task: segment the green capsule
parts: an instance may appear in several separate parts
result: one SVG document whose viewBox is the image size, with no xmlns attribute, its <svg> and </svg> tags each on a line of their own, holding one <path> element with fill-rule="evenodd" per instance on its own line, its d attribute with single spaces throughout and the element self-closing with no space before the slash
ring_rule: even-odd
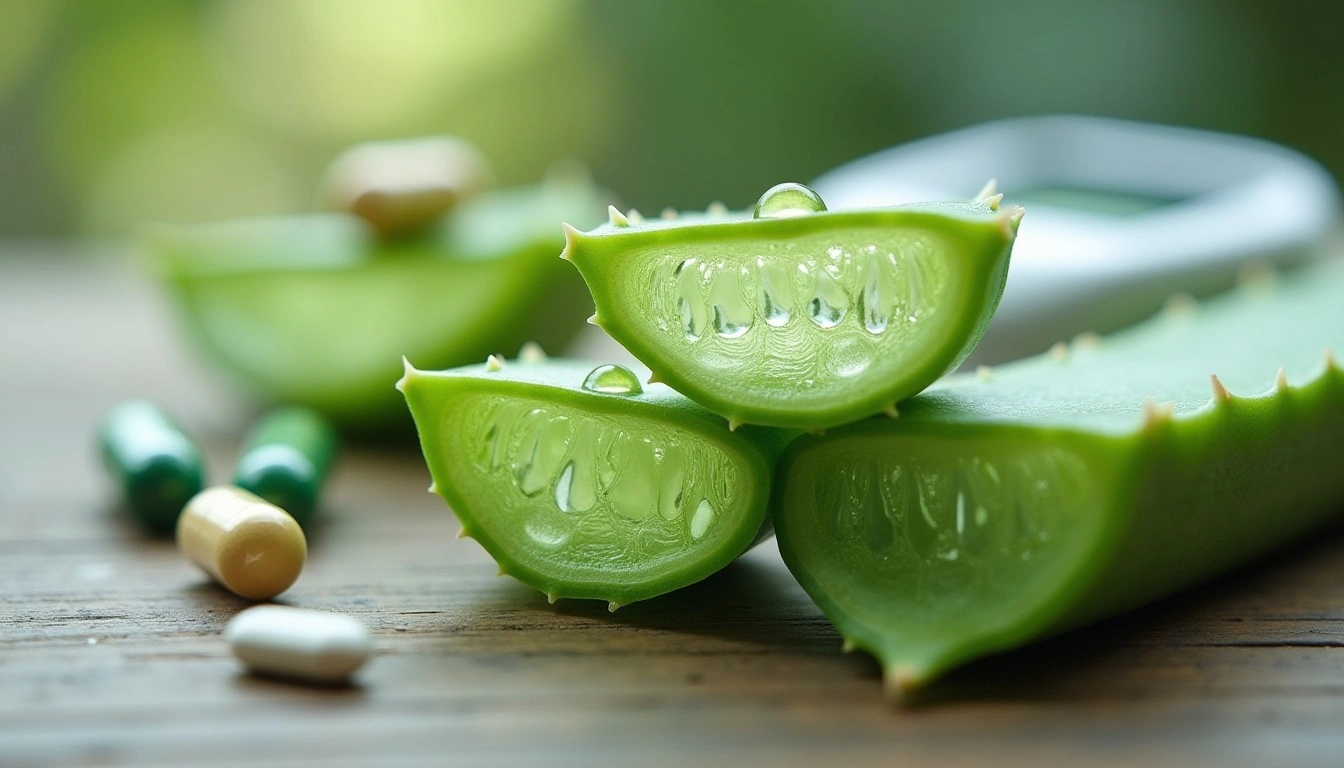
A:
<svg viewBox="0 0 1344 768">
<path fill-rule="evenodd" d="M 322 486 L 338 449 L 338 438 L 332 426 L 317 412 L 304 407 L 290 406 L 275 409 L 265 414 L 250 431 L 235 469 L 234 484 L 285 510 L 306 530 L 316 510 Z"/>
<path fill-rule="evenodd" d="M 126 506 L 146 527 L 157 533 L 171 533 L 183 508 L 189 499 L 202 489 L 204 480 L 203 458 L 198 446 L 158 407 L 146 400 L 134 400 L 117 405 L 103 417 L 98 432 L 98 443 L 107 471 L 120 490 Z"/>
<path fill-rule="evenodd" d="M 399 385 L 415 419 L 434 486 L 462 522 L 462 535 L 474 538 L 495 558 L 501 570 L 550 596 L 605 600 L 611 609 L 695 583 L 726 566 L 770 530 L 765 513 L 773 461 L 783 441 L 773 430 L 747 429 L 731 432 L 722 420 L 660 383 L 642 387 L 629 369 L 569 360 L 503 361 L 492 357 L 490 363 L 443 371 L 420 371 L 408 365 Z"/>
<path fill-rule="evenodd" d="M 1344 513 L 1344 475 L 1339 471 L 1344 430 L 1344 378 L 1330 350 L 1344 348 L 1344 263 L 1337 260 L 1197 306 L 1187 300 L 1139 327 L 1103 339 L 1085 335 L 1040 357 L 969 375 L 950 376 L 904 404 L 899 419 L 872 419 L 793 441 L 779 465 L 772 509 L 781 553 L 795 576 L 853 647 L 877 655 L 895 692 L 915 688 L 968 661 L 1141 606 L 1244 563 Z"/>
<path fill-rule="evenodd" d="M 734 424 L 745 423 L 818 430 L 886 411 L 956 367 L 974 348 L 999 303 L 1022 209 L 999 209 L 999 197 L 988 193 L 971 202 L 829 212 L 818 194 L 799 184 L 782 184 L 764 194 L 752 215 L 715 211 L 680 216 L 670 210 L 658 221 L 609 212 L 610 224 L 585 233 L 569 226 L 564 257 L 576 266 L 593 296 L 596 323 L 669 385 Z"/>
</svg>

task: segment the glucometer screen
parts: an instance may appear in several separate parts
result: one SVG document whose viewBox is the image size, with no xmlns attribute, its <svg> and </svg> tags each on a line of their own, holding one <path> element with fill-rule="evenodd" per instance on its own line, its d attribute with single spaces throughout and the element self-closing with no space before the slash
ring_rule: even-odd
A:
<svg viewBox="0 0 1344 768">
<path fill-rule="evenodd" d="M 1012 202 L 1030 207 L 1034 204 L 1120 217 L 1134 216 L 1184 201 L 1189 198 L 1155 196 L 1116 190 L 1062 185 L 1044 185 L 1013 192 Z"/>
</svg>

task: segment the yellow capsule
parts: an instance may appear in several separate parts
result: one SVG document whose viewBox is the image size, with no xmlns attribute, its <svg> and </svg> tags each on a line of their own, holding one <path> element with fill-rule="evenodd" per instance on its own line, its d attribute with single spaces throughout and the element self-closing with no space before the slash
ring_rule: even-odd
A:
<svg viewBox="0 0 1344 768">
<path fill-rule="evenodd" d="M 188 502 L 177 523 L 177 543 L 184 555 L 224 587 L 242 597 L 257 600 L 269 599 L 285 591 L 294 583 L 305 564 L 307 549 L 305 536 L 296 521 L 285 511 L 240 488 L 229 486 L 216 486 L 200 492 Z"/>
</svg>

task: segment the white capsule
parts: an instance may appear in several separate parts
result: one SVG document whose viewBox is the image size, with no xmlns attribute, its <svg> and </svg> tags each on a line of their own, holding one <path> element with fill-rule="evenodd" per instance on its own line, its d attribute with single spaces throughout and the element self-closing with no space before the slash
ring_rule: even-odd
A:
<svg viewBox="0 0 1344 768">
<path fill-rule="evenodd" d="M 233 654 L 253 672 L 326 684 L 343 682 L 368 659 L 372 644 L 369 630 L 359 621 L 347 615 L 265 604 L 242 611 L 230 621 L 224 633 Z"/>
</svg>

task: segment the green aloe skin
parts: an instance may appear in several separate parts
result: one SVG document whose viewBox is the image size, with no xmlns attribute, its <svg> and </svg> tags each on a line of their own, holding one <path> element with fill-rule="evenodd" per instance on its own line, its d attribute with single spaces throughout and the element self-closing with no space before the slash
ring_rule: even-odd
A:
<svg viewBox="0 0 1344 768">
<path fill-rule="evenodd" d="M 145 239 L 151 264 L 169 286 L 192 341 L 212 362 L 250 390 L 268 400 L 312 407 L 344 426 L 375 430 L 406 413 L 388 385 L 399 374 L 398 355 L 405 354 L 434 367 L 456 366 L 533 338 L 553 345 L 568 340 L 581 326 L 582 285 L 553 256 L 563 243 L 554 223 L 571 216 L 594 222 L 600 216 L 599 193 L 586 179 L 561 177 L 530 187 L 484 193 L 461 202 L 428 231 L 392 239 L 382 238 L 363 220 L 351 214 L 335 213 L 243 220 L 191 227 L 160 227 Z"/>
<path fill-rule="evenodd" d="M 655 221 L 610 210 L 610 223 L 585 234 L 569 226 L 564 257 L 577 267 L 592 293 L 596 311 L 592 320 L 652 370 L 654 377 L 727 419 L 732 427 L 745 423 L 818 430 L 888 411 L 957 366 L 977 344 L 1001 297 L 1021 209 L 1002 209 L 991 185 L 972 203 L 899 207 L 828 213 L 817 194 L 800 185 L 786 183 L 766 192 L 753 215 L 731 215 L 719 208 L 693 215 L 667 214 Z"/>
<path fill-rule="evenodd" d="M 1163 315 L 1105 340 L 1085 336 L 1038 358 L 945 380 L 902 406 L 900 418 L 869 420 L 793 442 L 779 465 L 772 509 L 781 552 L 790 569 L 843 635 L 847 649 L 868 650 L 882 662 L 890 691 L 915 689 L 960 664 L 1137 607 L 1246 562 L 1334 516 L 1344 492 L 1339 460 L 1344 444 L 1344 379 L 1330 350 L 1344 346 L 1344 261 L 1313 266 L 1294 276 L 1244 285 L 1238 293 L 1200 305 L 1176 301 Z"/>
<path fill-rule="evenodd" d="M 492 357 L 484 364 L 442 371 L 421 371 L 407 363 L 399 385 L 416 423 L 433 486 L 460 518 L 463 536 L 475 538 L 497 562 L 501 570 L 549 596 L 606 600 L 611 610 L 692 584 L 723 568 L 770 531 L 766 513 L 772 466 L 784 440 L 772 430 L 728 430 L 723 420 L 661 384 L 642 387 L 637 377 L 624 367 L 545 358 L 536 346 L 528 346 L 515 362 Z"/>
</svg>

